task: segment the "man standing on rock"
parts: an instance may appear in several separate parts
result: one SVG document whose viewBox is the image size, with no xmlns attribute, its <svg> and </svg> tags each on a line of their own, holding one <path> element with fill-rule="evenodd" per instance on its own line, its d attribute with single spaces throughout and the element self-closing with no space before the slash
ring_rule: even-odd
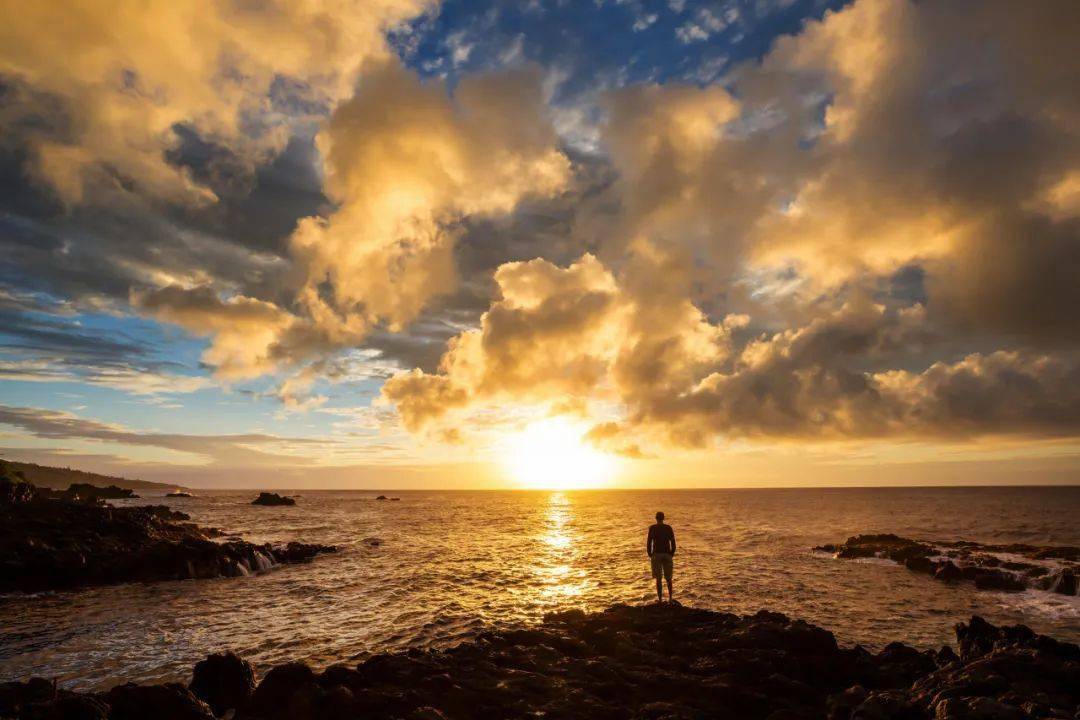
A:
<svg viewBox="0 0 1080 720">
<path fill-rule="evenodd" d="M 656 588 L 659 602 L 663 601 L 662 579 L 666 579 L 668 591 L 669 601 L 673 600 L 672 582 L 673 562 L 673 556 L 676 551 L 675 535 L 671 526 L 664 523 L 665 514 L 661 511 L 656 513 L 656 523 L 649 527 L 647 539 L 647 552 L 651 560 L 652 574 L 656 581 Z"/>
</svg>

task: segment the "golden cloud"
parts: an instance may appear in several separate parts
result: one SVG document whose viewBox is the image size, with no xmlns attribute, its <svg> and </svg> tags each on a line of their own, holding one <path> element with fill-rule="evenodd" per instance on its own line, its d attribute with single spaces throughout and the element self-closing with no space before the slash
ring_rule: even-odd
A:
<svg viewBox="0 0 1080 720">
<path fill-rule="evenodd" d="M 453 340 L 435 375 L 415 370 L 392 377 L 383 387 L 382 399 L 395 405 L 406 427 L 415 431 L 432 426 L 457 409 L 489 406 L 507 401 L 542 405 L 565 404 L 568 397 L 595 400 L 615 398 L 632 402 L 684 386 L 702 369 L 714 367 L 727 356 L 727 328 L 710 324 L 701 313 L 680 295 L 665 292 L 646 280 L 655 263 L 667 260 L 654 249 L 641 247 L 621 282 L 595 257 L 587 254 L 564 269 L 542 259 L 502 265 L 494 275 L 501 296 L 483 316 L 478 330 L 466 331 Z"/>
<path fill-rule="evenodd" d="M 430 298 L 453 289 L 456 278 L 452 254 L 456 232 L 453 224 L 465 217 L 510 212 L 526 195 L 545 196 L 561 191 L 569 175 L 569 161 L 557 148 L 557 138 L 546 116 L 538 72 L 529 70 L 463 79 L 452 96 L 441 81 L 424 82 L 391 61 L 367 68 L 355 97 L 339 106 L 317 140 L 325 160 L 327 191 L 339 206 L 330 217 L 304 219 L 292 239 L 292 250 L 305 281 L 300 300 L 319 326 L 346 320 L 364 326 L 383 321 L 396 331 L 414 318 Z M 330 293 L 318 290 L 329 282 Z"/>
<path fill-rule="evenodd" d="M 326 190 L 337 206 L 329 216 L 303 218 L 289 241 L 297 285 L 292 309 L 240 295 L 222 299 L 205 286 L 186 291 L 177 285 L 135 295 L 134 304 L 143 311 L 213 339 L 204 359 L 226 377 L 246 377 L 303 365 L 346 347 L 359 346 L 374 326 L 383 323 L 396 332 L 407 325 L 433 296 L 452 290 L 456 282 L 453 254 L 456 225 L 463 217 L 507 213 L 526 197 L 559 193 L 569 175 L 569 160 L 557 149 L 557 138 L 545 114 L 539 73 L 529 70 L 463 79 L 452 96 L 441 81 L 424 82 L 394 61 L 367 64 L 355 96 L 338 106 L 317 139 L 325 164 Z"/>
<path fill-rule="evenodd" d="M 177 146 L 174 128 L 181 123 L 248 156 L 266 157 L 286 140 L 270 94 L 275 81 L 285 77 L 302 86 L 305 102 L 331 104 L 348 95 L 363 60 L 387 56 L 383 30 L 422 11 L 426 0 L 275 0 L 255 4 L 233 0 L 148 0 L 142 3 L 118 0 L 26 2 L 0 1 L 0 74 L 25 86 L 19 113 L 6 113 L 3 130 L 40 126 L 32 120 L 59 108 L 63 126 L 28 133 L 26 139 L 36 159 L 36 171 L 66 202 L 83 202 L 86 193 L 133 184 L 144 194 L 185 202 L 211 202 L 214 194 L 166 159 L 166 153 Z M 262 132 L 252 135 L 254 120 L 267 125 Z"/>
<path fill-rule="evenodd" d="M 864 370 L 865 365 L 889 361 L 898 350 L 930 342 L 922 305 L 892 310 L 859 293 L 840 308 L 801 327 L 758 336 L 733 353 L 729 343 L 731 329 L 743 326 L 747 319 L 736 316 L 714 325 L 686 301 L 635 285 L 635 273 L 655 268 L 656 255 L 634 259 L 641 265 L 618 279 L 590 255 L 563 269 L 542 260 L 508 264 L 495 273 L 503 297 L 483 316 L 480 328 L 456 337 L 434 375 L 415 370 L 392 377 L 383 387 L 382 399 L 395 405 L 407 429 L 421 431 L 456 424 L 459 413 L 509 403 L 554 406 L 568 398 L 617 404 L 621 420 L 598 423 L 589 438 L 628 454 L 641 454 L 641 447 L 707 446 L 719 437 L 848 439 L 890 436 L 933 437 L 992 434 L 1069 435 L 1080 429 L 1080 358 L 1017 352 L 975 353 L 956 363 L 936 363 L 923 372 Z"/>
</svg>

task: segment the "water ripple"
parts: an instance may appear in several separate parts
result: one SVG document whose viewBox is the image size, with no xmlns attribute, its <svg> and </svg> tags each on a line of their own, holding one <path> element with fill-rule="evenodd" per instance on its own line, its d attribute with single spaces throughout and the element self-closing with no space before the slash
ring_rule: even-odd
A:
<svg viewBox="0 0 1080 720">
<path fill-rule="evenodd" d="M 192 664 L 211 652 L 232 649 L 264 668 L 290 659 L 319 665 L 354 661 L 383 650 L 454 645 L 485 630 L 536 621 L 547 611 L 568 607 L 595 609 L 617 602 L 646 602 L 654 595 L 644 545 L 645 529 L 656 509 L 664 509 L 677 531 L 676 595 L 685 602 L 721 610 L 748 613 L 767 606 L 832 628 L 843 642 L 878 647 L 897 638 L 925 647 L 950 642 L 951 624 L 977 612 L 996 622 L 1023 622 L 1066 639 L 1080 639 L 1080 600 L 1037 593 L 1006 595 L 947 586 L 894 565 L 840 562 L 808 552 L 810 547 L 870 530 L 918 537 L 1003 542 L 1019 541 L 1080 545 L 1075 518 L 1080 507 L 1080 488 L 928 489 L 629 492 L 398 492 L 401 502 L 377 503 L 371 493 L 305 491 L 295 508 L 259 508 L 249 505 L 250 493 L 217 492 L 190 499 L 164 499 L 202 524 L 219 527 L 257 542 L 298 540 L 339 544 L 343 550 L 307 565 L 279 567 L 250 577 L 128 585 L 77 592 L 0 597 L 0 681 L 42 674 L 70 687 L 101 688 L 123 681 L 186 680 Z"/>
</svg>

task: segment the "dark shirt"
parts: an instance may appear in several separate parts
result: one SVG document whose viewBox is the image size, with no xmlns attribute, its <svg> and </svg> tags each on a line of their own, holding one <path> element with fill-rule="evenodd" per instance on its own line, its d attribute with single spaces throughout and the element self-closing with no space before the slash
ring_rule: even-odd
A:
<svg viewBox="0 0 1080 720">
<path fill-rule="evenodd" d="M 675 535 L 671 526 L 666 524 L 658 523 L 653 525 L 649 528 L 647 540 L 647 553 L 651 556 L 654 552 L 674 554 L 676 549 Z"/>
</svg>

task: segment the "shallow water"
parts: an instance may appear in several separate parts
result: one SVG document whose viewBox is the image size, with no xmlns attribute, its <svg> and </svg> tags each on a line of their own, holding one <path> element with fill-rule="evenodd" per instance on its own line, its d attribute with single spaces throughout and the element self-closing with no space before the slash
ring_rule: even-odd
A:
<svg viewBox="0 0 1080 720">
<path fill-rule="evenodd" d="M 394 492 L 401 502 L 375 501 L 376 492 L 303 492 L 296 507 L 251 507 L 252 492 L 208 492 L 194 499 L 152 498 L 189 513 L 196 522 L 238 533 L 253 541 L 299 540 L 339 544 L 343 550 L 307 565 L 279 567 L 250 577 L 127 585 L 69 593 L 0 597 L 0 681 L 42 675 L 69 687 L 102 688 L 124 681 L 186 680 L 194 663 L 210 652 L 231 648 L 261 668 L 291 659 L 320 665 L 355 661 L 379 650 L 452 645 L 490 628 L 538 620 L 547 610 L 571 607 L 602 608 L 616 601 L 642 602 L 654 597 L 644 549 L 645 531 L 656 509 L 664 509 L 677 534 L 676 597 L 687 604 L 742 613 L 768 608 L 812 621 L 833 631 L 843 643 L 879 647 L 897 638 L 923 648 L 952 642 L 952 625 L 977 612 L 993 622 L 1022 622 L 1063 639 L 1080 640 L 1080 600 L 1036 591 L 1014 594 L 975 591 L 970 585 L 948 586 L 889 563 L 840 561 L 809 551 L 812 546 L 864 532 L 891 532 L 915 538 L 1080 545 L 1080 488 L 969 488 L 522 492 Z"/>
</svg>

